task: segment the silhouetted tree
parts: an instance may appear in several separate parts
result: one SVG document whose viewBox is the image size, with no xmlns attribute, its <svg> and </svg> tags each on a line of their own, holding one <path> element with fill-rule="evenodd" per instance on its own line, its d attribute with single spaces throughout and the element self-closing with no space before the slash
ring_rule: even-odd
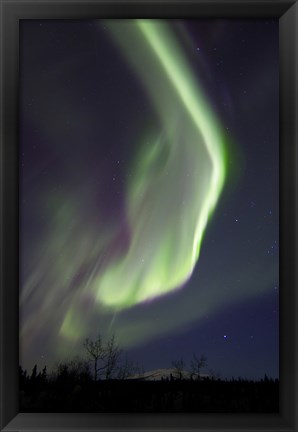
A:
<svg viewBox="0 0 298 432">
<path fill-rule="evenodd" d="M 46 381 L 47 377 L 47 368 L 45 365 L 43 369 L 42 368 L 41 379 L 44 381 Z"/>
<path fill-rule="evenodd" d="M 105 348 L 106 352 L 104 371 L 105 380 L 106 379 L 111 379 L 114 373 L 116 372 L 122 351 L 116 343 L 115 340 L 115 336 L 114 333 L 108 341 Z"/>
<path fill-rule="evenodd" d="M 101 375 L 106 379 L 111 379 L 117 370 L 119 361 L 122 351 L 115 341 L 115 337 L 113 334 L 111 337 L 106 343 L 103 342 L 101 337 L 102 336 L 98 335 L 97 339 L 93 340 L 87 338 L 84 343 L 84 348 L 86 349 L 89 359 L 93 362 L 94 378 L 95 382 Z"/>
<path fill-rule="evenodd" d="M 172 361 L 172 366 L 173 366 L 175 371 L 179 376 L 180 379 L 184 378 L 183 377 L 183 373 L 185 369 L 185 363 L 182 357 L 181 358 L 180 360 L 176 360 Z"/>
<path fill-rule="evenodd" d="M 104 367 L 100 367 L 98 366 L 100 361 L 102 361 L 106 359 L 107 353 L 102 341 L 102 339 L 100 335 L 99 334 L 96 340 L 91 340 L 87 338 L 84 343 L 84 347 L 90 359 L 93 363 L 94 373 L 94 381 L 97 381 L 98 375 L 99 372 L 104 369 Z"/>
<path fill-rule="evenodd" d="M 134 375 L 135 374 L 140 373 L 140 369 L 137 364 L 136 364 L 132 361 L 130 361 L 126 355 L 124 359 L 118 368 L 118 379 L 123 380 L 128 378 Z"/>
<path fill-rule="evenodd" d="M 191 368 L 192 374 L 196 375 L 198 380 L 200 380 L 200 373 L 201 369 L 207 366 L 207 359 L 203 354 L 199 357 L 194 353 L 193 352 L 193 357 L 191 361 Z"/>
<path fill-rule="evenodd" d="M 92 380 L 92 375 L 90 369 L 89 363 L 85 360 L 77 357 L 72 360 L 67 361 L 57 364 L 52 373 L 50 379 L 51 382 L 56 382 L 64 385 L 69 384 L 71 387 L 74 383 L 78 384 L 83 382 L 87 382 Z"/>
<path fill-rule="evenodd" d="M 266 373 L 264 376 L 264 382 L 269 382 L 270 381 Z"/>
<path fill-rule="evenodd" d="M 32 370 L 31 376 L 30 378 L 32 381 L 36 379 L 37 375 L 37 365 L 35 364 Z"/>
<path fill-rule="evenodd" d="M 212 380 L 216 380 L 220 379 L 221 374 L 220 373 L 213 370 L 214 369 L 209 369 L 208 372 L 210 376 L 210 377 Z"/>
<path fill-rule="evenodd" d="M 19 378 L 20 388 L 24 388 L 29 380 L 29 377 L 26 370 L 22 370 L 24 369 L 20 366 L 19 367 Z"/>
</svg>

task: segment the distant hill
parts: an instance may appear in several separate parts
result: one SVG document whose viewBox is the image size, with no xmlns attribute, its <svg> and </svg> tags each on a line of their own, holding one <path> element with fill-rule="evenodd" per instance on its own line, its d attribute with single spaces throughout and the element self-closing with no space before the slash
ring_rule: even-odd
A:
<svg viewBox="0 0 298 432">
<path fill-rule="evenodd" d="M 150 371 L 145 372 L 142 374 L 137 374 L 132 376 L 127 379 L 131 380 L 154 381 L 167 380 L 176 379 L 180 379 L 180 375 L 175 368 L 159 368 L 161 369 L 157 369 Z M 188 371 L 183 371 L 181 375 L 182 375 L 182 379 L 191 379 L 191 375 L 195 381 L 197 378 L 197 374 L 192 374 Z M 208 378 L 211 376 L 208 374 L 200 374 L 200 378 Z"/>
</svg>

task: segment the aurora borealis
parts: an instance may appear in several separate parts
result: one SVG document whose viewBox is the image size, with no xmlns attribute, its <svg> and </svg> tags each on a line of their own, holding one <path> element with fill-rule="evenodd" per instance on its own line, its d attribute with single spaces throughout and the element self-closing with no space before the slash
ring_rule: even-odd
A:
<svg viewBox="0 0 298 432">
<path fill-rule="evenodd" d="M 140 142 L 141 154 L 135 161 L 134 173 L 128 188 L 126 221 L 131 234 L 128 250 L 95 281 L 95 295 L 98 301 L 106 305 L 120 308 L 133 305 L 166 293 L 182 285 L 190 276 L 198 257 L 202 238 L 209 216 L 217 201 L 223 184 L 224 174 L 224 150 L 219 128 L 212 116 L 206 100 L 202 98 L 179 47 L 165 22 L 156 22 L 148 20 L 137 20 L 124 23 L 107 23 L 108 27 L 119 42 L 121 48 L 131 60 L 135 71 L 139 72 L 141 80 L 160 118 L 161 131 L 150 131 L 151 136 L 143 138 L 145 145 Z M 148 66 L 142 62 L 142 54 L 146 49 Z M 162 92 L 156 91 L 156 83 L 162 87 Z"/>
<path fill-rule="evenodd" d="M 23 21 L 21 27 L 20 203 L 20 357 L 25 365 L 46 359 L 49 363 L 80 352 L 83 338 L 101 332 L 105 337 L 115 332 L 121 346 L 148 367 L 158 367 L 157 360 L 166 363 L 167 357 L 161 358 L 160 345 L 169 344 L 169 355 L 179 357 L 181 351 L 190 352 L 205 332 L 210 345 L 200 342 L 207 355 L 215 358 L 222 342 L 216 344 L 216 331 L 212 323 L 232 307 L 240 310 L 246 303 L 248 316 L 254 309 L 254 301 L 264 302 L 264 309 L 257 318 L 239 325 L 245 333 L 252 322 L 266 328 L 266 315 L 273 302 L 276 310 L 278 275 L 278 131 L 274 122 L 278 117 L 278 32 L 276 22 L 246 21 L 231 24 L 227 21 L 136 20 L 50 21 Z M 250 61 L 245 89 L 235 77 L 231 65 L 220 75 L 223 62 L 238 63 L 242 57 L 236 54 L 236 44 L 244 44 L 249 37 L 261 40 L 254 53 L 247 45 L 242 62 Z M 261 337 L 259 343 L 267 347 L 264 364 L 278 351 L 276 311 L 268 333 L 269 348 Z M 257 336 L 249 333 L 247 347 L 258 343 Z M 264 56 L 268 56 L 259 68 L 252 61 Z M 278 359 L 274 357 L 272 374 L 277 374 Z M 247 34 L 236 43 L 235 34 Z M 188 340 L 188 345 L 181 348 L 180 339 Z M 259 373 L 260 367 L 254 372 L 244 369 L 245 374 Z M 226 346 L 232 339 L 224 333 Z M 261 84 L 266 98 L 259 96 Z M 218 361 L 214 360 L 214 368 L 219 368 Z M 262 139 L 269 132 L 271 139 Z M 214 330 L 203 330 L 206 325 Z"/>
</svg>

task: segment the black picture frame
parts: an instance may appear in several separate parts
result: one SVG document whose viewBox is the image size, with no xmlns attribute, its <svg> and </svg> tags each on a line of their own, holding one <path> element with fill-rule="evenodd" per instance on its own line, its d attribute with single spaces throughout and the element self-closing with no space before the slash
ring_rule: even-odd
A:
<svg viewBox="0 0 298 432">
<path fill-rule="evenodd" d="M 166 2 L 150 1 L 116 1 L 82 0 L 54 1 L 0 0 L 1 40 L 1 180 L 1 246 L 0 250 L 1 266 L 1 284 L 0 297 L 1 317 L 0 424 L 3 431 L 45 430 L 49 431 L 76 430 L 120 431 L 139 430 L 154 431 L 211 430 L 298 431 L 298 361 L 297 357 L 298 335 L 297 249 L 297 149 L 297 116 L 298 4 L 294 1 L 272 0 L 205 1 L 171 0 Z M 151 18 L 165 17 L 172 18 L 207 17 L 236 18 L 273 17 L 279 19 L 280 39 L 280 410 L 279 414 L 99 414 L 65 414 L 19 413 L 18 390 L 18 334 L 19 330 L 18 281 L 18 74 L 19 19 L 70 19 L 111 17 L 120 18 L 141 16 Z"/>
</svg>

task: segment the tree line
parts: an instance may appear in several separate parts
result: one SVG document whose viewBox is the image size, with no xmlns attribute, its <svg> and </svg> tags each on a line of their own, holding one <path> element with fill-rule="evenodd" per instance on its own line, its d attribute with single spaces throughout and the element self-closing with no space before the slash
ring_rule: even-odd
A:
<svg viewBox="0 0 298 432">
<path fill-rule="evenodd" d="M 31 381 L 42 382 L 48 379 L 51 381 L 67 376 L 79 379 L 90 381 L 117 379 L 123 380 L 135 374 L 140 374 L 144 371 L 139 365 L 128 358 L 118 344 L 114 334 L 105 342 L 100 334 L 94 339 L 86 338 L 83 344 L 86 356 L 82 357 L 77 356 L 70 360 L 62 361 L 55 364 L 50 374 L 48 373 L 46 365 L 38 374 L 36 363 L 33 368 L 31 375 L 19 365 L 19 374 L 21 383 Z"/>
<path fill-rule="evenodd" d="M 85 357 L 76 357 L 73 359 L 56 363 L 51 373 L 48 373 L 46 366 L 37 374 L 37 365 L 34 365 L 31 375 L 20 366 L 20 371 L 19 373 L 22 384 L 27 380 L 44 382 L 46 379 L 53 380 L 68 375 L 74 377 L 96 381 L 101 380 L 109 380 L 113 379 L 124 380 L 134 377 L 136 378 L 144 375 L 144 368 L 137 363 L 129 359 L 117 342 L 114 333 L 108 340 L 104 340 L 100 334 L 94 339 L 86 338 L 83 343 L 83 347 L 85 352 Z M 194 353 L 188 368 L 183 358 L 171 362 L 172 369 L 175 379 L 200 379 L 201 370 L 207 367 L 207 358 L 202 353 L 201 357 Z M 209 370 L 209 375 L 213 378 L 220 376 Z"/>
<path fill-rule="evenodd" d="M 243 379 L 222 380 L 209 370 L 207 375 L 203 376 L 201 371 L 207 368 L 207 359 L 205 355 L 194 354 L 188 363 L 182 358 L 172 361 L 170 370 L 170 377 L 153 382 L 144 378 L 144 370 L 136 363 L 130 360 L 118 344 L 114 335 L 105 341 L 100 335 L 93 339 L 87 338 L 83 344 L 85 357 L 76 357 L 71 360 L 60 362 L 49 372 L 45 365 L 39 372 L 35 364 L 30 375 L 19 365 L 20 412 L 274 412 L 278 411 L 278 395 L 279 384 L 278 380 L 273 381 L 265 375 L 264 379 L 259 381 L 250 381 Z"/>
<path fill-rule="evenodd" d="M 190 378 L 192 381 L 195 377 L 199 381 L 201 377 L 201 370 L 207 367 L 207 359 L 205 355 L 198 356 L 197 354 L 193 353 L 192 360 L 191 358 L 189 369 L 186 363 L 183 358 L 176 360 L 172 361 L 172 365 L 176 373 L 180 379 Z M 219 374 L 215 374 L 213 371 L 209 370 L 209 375 L 213 377 L 219 377 Z"/>
</svg>

